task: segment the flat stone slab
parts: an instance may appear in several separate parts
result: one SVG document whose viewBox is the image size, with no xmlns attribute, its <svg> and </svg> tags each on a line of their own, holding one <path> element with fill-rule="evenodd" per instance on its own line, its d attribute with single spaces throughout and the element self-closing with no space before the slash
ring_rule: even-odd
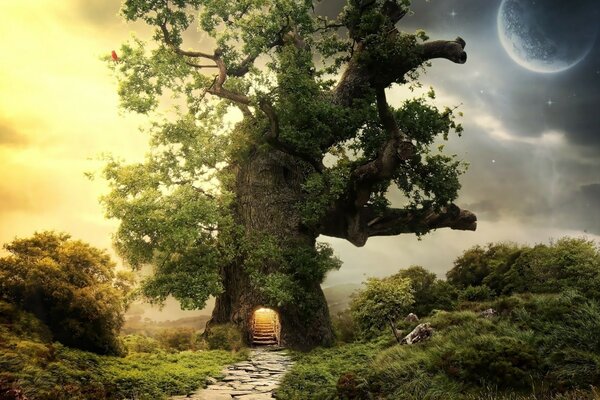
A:
<svg viewBox="0 0 600 400">
<path fill-rule="evenodd" d="M 293 363 L 287 353 L 281 349 L 251 349 L 250 360 L 233 364 L 224 369 L 220 380 L 211 379 L 207 380 L 208 386 L 189 396 L 179 396 L 171 397 L 170 400 L 257 400 L 274 399 L 274 391 L 279 387 L 279 382 L 285 373 L 291 369 Z"/>
</svg>

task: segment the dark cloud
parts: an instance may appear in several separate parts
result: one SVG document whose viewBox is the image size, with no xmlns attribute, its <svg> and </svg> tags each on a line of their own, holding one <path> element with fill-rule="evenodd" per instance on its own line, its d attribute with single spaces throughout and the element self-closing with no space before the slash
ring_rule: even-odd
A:
<svg viewBox="0 0 600 400">
<path fill-rule="evenodd" d="M 504 121 L 510 129 L 519 135 L 533 137 L 550 130 L 563 131 L 572 143 L 600 148 L 600 119 L 595 114 L 600 98 L 600 41 L 598 41 L 584 60 L 569 70 L 554 74 L 541 74 L 530 71 L 516 64 L 506 53 L 499 42 L 496 21 L 500 1 L 453 0 L 441 2 L 414 1 L 415 14 L 403 21 L 409 28 L 421 27 L 435 35 L 444 34 L 449 37 L 459 35 L 466 39 L 469 59 L 465 69 L 480 72 L 477 76 L 466 76 L 459 74 L 431 74 L 431 80 L 438 86 L 450 89 L 472 103 L 485 103 L 488 109 Z M 591 0 L 577 2 L 578 6 L 584 4 L 598 15 L 599 5 Z M 450 65 L 437 65 L 437 71 L 454 70 Z M 547 0 L 547 6 L 557 5 L 555 0 Z M 565 30 L 562 35 L 570 35 Z"/>
</svg>

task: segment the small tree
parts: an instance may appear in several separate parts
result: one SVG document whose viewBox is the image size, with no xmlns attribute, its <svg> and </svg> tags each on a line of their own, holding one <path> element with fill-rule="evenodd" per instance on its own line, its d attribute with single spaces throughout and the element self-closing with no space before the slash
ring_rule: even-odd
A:
<svg viewBox="0 0 600 400">
<path fill-rule="evenodd" d="M 367 333 L 373 333 L 383 330 L 389 323 L 389 321 L 396 321 L 407 314 L 410 310 L 410 306 L 414 303 L 414 298 L 410 280 L 396 276 L 381 279 L 375 278 L 371 278 L 366 281 L 365 288 L 357 292 L 354 296 L 351 302 L 350 308 L 352 315 L 362 332 Z"/>
<path fill-rule="evenodd" d="M 411 311 L 420 317 L 428 315 L 435 309 L 442 310 L 448 310 L 452 309 L 457 298 L 457 290 L 447 282 L 437 278 L 435 274 L 420 266 L 412 266 L 407 269 L 399 271 L 395 276 L 403 278 L 409 279 L 413 290 L 414 300 Z"/>
<path fill-rule="evenodd" d="M 0 299 L 16 305 L 25 310 L 33 313 L 49 327 L 55 339 L 67 345 L 103 354 L 118 354 L 122 351 L 118 336 L 127 302 L 127 295 L 132 285 L 131 273 L 115 272 L 115 265 L 106 253 L 81 241 L 71 240 L 69 234 L 48 232 L 34 234 L 30 239 L 17 239 L 3 247 L 11 254 L 0 259 Z"/>
</svg>

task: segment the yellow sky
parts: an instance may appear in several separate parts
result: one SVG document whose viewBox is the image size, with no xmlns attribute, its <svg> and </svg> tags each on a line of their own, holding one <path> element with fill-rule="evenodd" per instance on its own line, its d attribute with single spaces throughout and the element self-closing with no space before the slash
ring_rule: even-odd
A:
<svg viewBox="0 0 600 400">
<path fill-rule="evenodd" d="M 119 1 L 20 0 L 16 1 L 0 1 L 0 15 L 4 16 L 0 29 L 0 189 L 0 242 L 4 243 L 17 236 L 27 236 L 37 230 L 53 229 L 68 232 L 99 247 L 110 247 L 110 235 L 116 223 L 105 220 L 97 199 L 105 189 L 102 181 L 90 182 L 84 175 L 84 171 L 96 171 L 103 165 L 96 160 L 104 151 L 132 160 L 143 156 L 147 139 L 136 131 L 143 119 L 130 115 L 119 115 L 115 81 L 99 58 L 118 46 L 126 38 L 131 27 L 119 22 L 117 15 Z M 105 15 L 93 14 L 94 10 L 103 11 Z"/>
</svg>

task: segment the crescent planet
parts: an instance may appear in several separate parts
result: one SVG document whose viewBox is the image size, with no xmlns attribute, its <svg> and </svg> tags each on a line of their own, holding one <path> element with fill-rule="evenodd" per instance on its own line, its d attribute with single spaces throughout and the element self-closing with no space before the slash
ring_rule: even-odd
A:
<svg viewBox="0 0 600 400">
<path fill-rule="evenodd" d="M 554 73 L 568 70 L 586 58 L 593 47 L 598 33 L 598 4 L 593 1 L 578 0 L 577 2 L 569 2 L 562 0 L 503 0 L 499 8 L 497 20 L 498 36 L 503 47 L 511 58 L 519 65 L 529 70 L 540 73 Z"/>
</svg>

